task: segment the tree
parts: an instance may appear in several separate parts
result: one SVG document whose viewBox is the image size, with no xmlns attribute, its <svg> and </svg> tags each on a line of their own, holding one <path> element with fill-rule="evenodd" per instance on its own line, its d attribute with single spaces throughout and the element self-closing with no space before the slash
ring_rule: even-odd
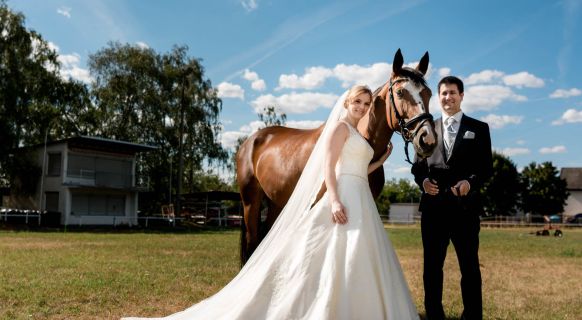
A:
<svg viewBox="0 0 582 320">
<path fill-rule="evenodd" d="M 14 12 L 7 6 L 5 0 L 0 0 L 0 179 L 6 181 L 19 170 L 28 165 L 17 157 L 10 159 L 9 156 L 13 150 L 21 146 L 42 143 L 47 135 L 48 140 L 59 139 L 78 133 L 85 133 L 84 128 L 77 126 L 78 121 L 86 115 L 85 108 L 89 101 L 87 88 L 82 84 L 71 79 L 66 80 L 61 78 L 57 54 L 38 32 L 25 28 L 25 18 L 22 13 Z"/>
<path fill-rule="evenodd" d="M 264 123 L 266 127 L 273 126 L 284 126 L 286 122 L 287 117 L 286 114 L 281 112 L 277 113 L 276 108 L 273 106 L 266 106 L 268 107 L 264 107 L 262 113 L 257 114 L 260 120 L 260 121 L 265 122 Z"/>
<path fill-rule="evenodd" d="M 484 185 L 481 191 L 483 198 L 485 211 L 490 215 L 514 215 L 519 204 L 522 188 L 520 177 L 515 164 L 509 158 L 493 151 L 493 175 Z"/>
<path fill-rule="evenodd" d="M 566 181 L 560 177 L 557 168 L 553 166 L 551 162 L 545 162 L 539 165 L 533 162 L 523 169 L 521 176 L 524 189 L 522 193 L 522 207 L 523 211 L 536 215 L 553 215 L 562 213 L 569 194 L 566 189 Z"/>
<path fill-rule="evenodd" d="M 184 46 L 176 46 L 168 53 L 159 54 L 152 49 L 127 44 L 109 43 L 108 46 L 89 56 L 89 67 L 95 79 L 92 94 L 101 125 L 98 134 L 108 138 L 124 140 L 157 146 L 159 150 L 143 155 L 138 166 L 138 173 L 160 197 L 160 203 L 169 201 L 165 197 L 171 180 L 179 185 L 183 180 L 184 188 L 178 187 L 181 192 L 196 192 L 196 177 L 206 164 L 223 163 L 229 158 L 217 139 L 221 129 L 218 119 L 223 104 L 209 80 L 205 79 L 203 67 L 198 59 L 188 57 L 188 48 Z M 178 178 L 184 172 L 183 179 Z"/>
<path fill-rule="evenodd" d="M 415 184 L 406 179 L 401 179 L 397 180 L 394 178 L 386 182 L 379 196 L 376 201 L 380 214 L 389 212 L 391 203 L 417 203 L 420 201 L 421 193 L 419 187 Z"/>
</svg>

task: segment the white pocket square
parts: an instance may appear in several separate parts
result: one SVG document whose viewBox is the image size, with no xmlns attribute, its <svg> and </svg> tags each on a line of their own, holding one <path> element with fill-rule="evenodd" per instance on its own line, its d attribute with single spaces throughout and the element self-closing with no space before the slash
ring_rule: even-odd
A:
<svg viewBox="0 0 582 320">
<path fill-rule="evenodd" d="M 466 131 L 463 137 L 463 139 L 474 139 L 475 137 L 475 133 L 471 131 Z"/>
</svg>

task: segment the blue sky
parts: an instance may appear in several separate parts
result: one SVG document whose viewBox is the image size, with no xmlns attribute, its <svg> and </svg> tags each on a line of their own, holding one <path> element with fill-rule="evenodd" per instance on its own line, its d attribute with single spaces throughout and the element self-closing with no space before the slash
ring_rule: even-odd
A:
<svg viewBox="0 0 582 320">
<path fill-rule="evenodd" d="M 224 128 L 221 140 L 226 147 L 231 146 L 238 137 L 254 131 L 260 125 L 255 111 L 267 104 L 277 105 L 287 114 L 289 126 L 314 127 L 325 119 L 336 98 L 348 87 L 357 83 L 367 84 L 374 88 L 388 79 L 395 50 L 401 47 L 406 63 L 415 64 L 427 50 L 430 55 L 428 82 L 434 92 L 430 107 L 434 116 L 440 116 L 436 85 L 442 75 L 453 74 L 465 79 L 466 87 L 463 109 L 467 114 L 490 123 L 493 148 L 507 155 L 521 168 L 532 162 L 552 161 L 557 167 L 582 167 L 582 42 L 582 0 L 551 1 L 547 0 L 511 1 L 343 1 L 221 0 L 205 1 L 167 0 L 162 1 L 124 0 L 8 0 L 9 8 L 25 13 L 27 27 L 37 31 L 58 50 L 63 68 L 63 76 L 76 78 L 89 83 L 91 78 L 86 65 L 87 57 L 112 41 L 148 46 L 159 52 L 168 52 L 174 44 L 189 45 L 191 57 L 201 58 L 206 74 L 223 98 L 221 118 Z M 403 144 L 399 136 L 394 136 L 395 150 L 385 165 L 388 177 L 411 179 L 409 167 L 404 161 Z"/>
</svg>

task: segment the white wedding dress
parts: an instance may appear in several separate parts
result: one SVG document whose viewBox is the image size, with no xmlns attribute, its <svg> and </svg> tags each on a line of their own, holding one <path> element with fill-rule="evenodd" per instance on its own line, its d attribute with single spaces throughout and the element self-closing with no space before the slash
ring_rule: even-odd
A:
<svg viewBox="0 0 582 320">
<path fill-rule="evenodd" d="M 332 222 L 330 205 L 327 194 L 313 207 L 302 212 L 291 213 L 279 218 L 285 220 L 284 226 L 278 220 L 242 270 L 230 283 L 215 295 L 181 312 L 171 315 L 165 319 L 323 319 L 390 319 L 399 320 L 419 318 L 398 260 L 381 221 L 368 184 L 367 169 L 374 152 L 366 141 L 353 127 L 345 123 L 351 129 L 342 151 L 336 167 L 338 193 L 348 215 L 348 223 L 343 225 Z"/>
</svg>

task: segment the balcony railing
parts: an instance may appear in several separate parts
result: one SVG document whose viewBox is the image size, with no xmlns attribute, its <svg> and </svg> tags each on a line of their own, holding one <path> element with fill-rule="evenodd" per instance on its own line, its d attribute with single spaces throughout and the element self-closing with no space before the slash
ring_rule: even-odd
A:
<svg viewBox="0 0 582 320">
<path fill-rule="evenodd" d="M 81 169 L 82 170 L 68 170 L 65 180 L 66 183 L 87 186 L 105 187 L 114 188 L 129 188 L 133 187 L 133 175 L 113 172 L 97 171 Z"/>
</svg>

